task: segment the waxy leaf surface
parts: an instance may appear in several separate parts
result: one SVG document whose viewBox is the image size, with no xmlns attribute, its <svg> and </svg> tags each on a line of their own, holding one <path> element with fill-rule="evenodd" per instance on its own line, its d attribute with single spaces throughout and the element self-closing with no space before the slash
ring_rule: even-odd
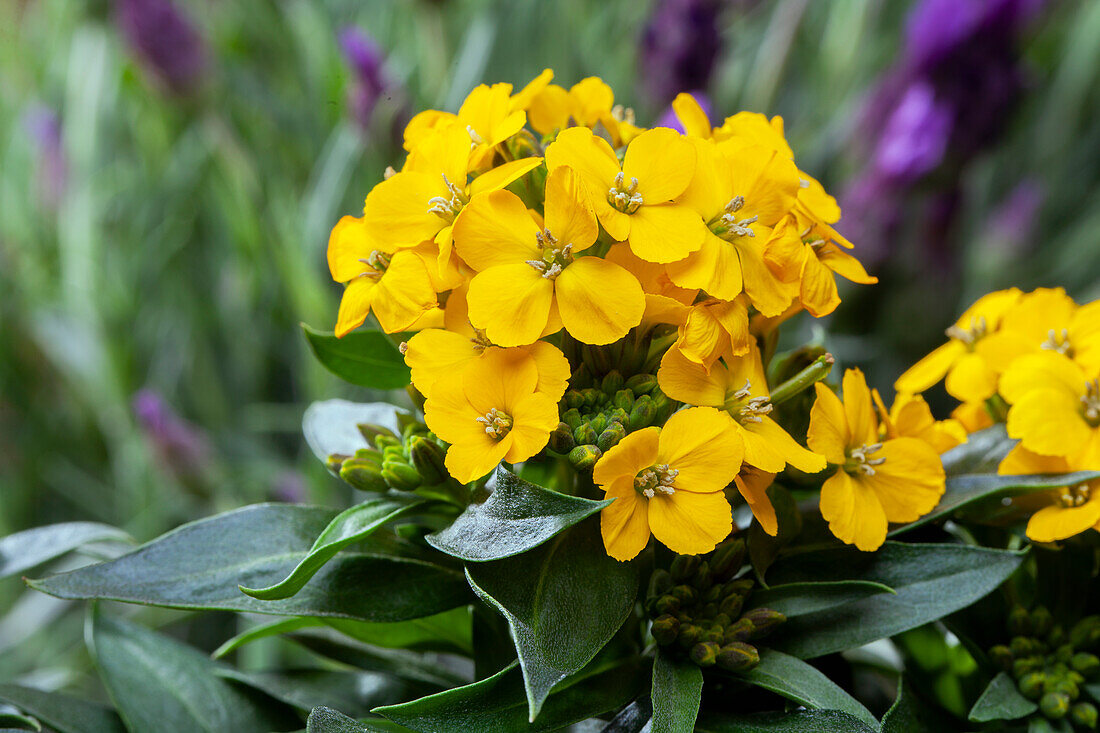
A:
<svg viewBox="0 0 1100 733">
<path fill-rule="evenodd" d="M 128 534 L 117 528 L 95 522 L 71 522 L 33 528 L 0 538 L 0 579 L 18 574 L 61 556 L 84 545 L 108 541 L 128 543 L 134 542 Z"/>
<path fill-rule="evenodd" d="M 652 707 L 652 729 L 671 733 L 693 733 L 700 707 L 703 684 L 703 677 L 701 668 L 689 660 L 674 658 L 658 649 L 654 664 L 651 695 Z"/>
<path fill-rule="evenodd" d="M 303 331 L 315 356 L 324 367 L 343 380 L 358 386 L 382 390 L 401 389 L 410 383 L 411 373 L 402 356 L 388 336 L 380 331 L 358 330 L 337 339 L 334 333 L 319 331 L 302 323 Z"/>
</svg>

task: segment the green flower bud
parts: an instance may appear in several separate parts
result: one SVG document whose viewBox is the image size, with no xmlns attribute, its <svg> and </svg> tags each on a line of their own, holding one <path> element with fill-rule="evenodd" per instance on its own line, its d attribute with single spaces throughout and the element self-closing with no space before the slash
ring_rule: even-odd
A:
<svg viewBox="0 0 1100 733">
<path fill-rule="evenodd" d="M 355 451 L 354 458 L 372 462 L 380 466 L 383 460 L 383 455 L 379 450 L 371 448 L 360 448 Z"/>
<path fill-rule="evenodd" d="M 1004 645 L 998 645 L 993 647 L 989 651 L 989 655 L 992 661 L 1006 671 L 1011 671 L 1014 656 L 1008 646 Z"/>
<path fill-rule="evenodd" d="M 1062 693 L 1068 696 L 1071 701 L 1076 700 L 1080 693 L 1078 686 L 1073 680 L 1066 677 L 1054 680 L 1053 681 L 1048 677 L 1046 686 L 1044 684 L 1044 692 Z"/>
<path fill-rule="evenodd" d="M 402 440 L 408 448 L 408 442 L 413 436 L 426 434 L 427 430 L 426 426 L 421 423 L 420 422 L 406 424 L 402 431 Z"/>
<path fill-rule="evenodd" d="M 719 613 L 727 615 L 730 619 L 735 619 L 740 616 L 745 598 L 743 595 L 734 593 L 723 598 L 719 605 Z"/>
<path fill-rule="evenodd" d="M 1052 647 L 1056 647 L 1061 645 L 1070 641 L 1069 635 L 1065 631 L 1064 627 L 1056 623 L 1048 634 L 1046 641 Z"/>
<path fill-rule="evenodd" d="M 685 624 L 681 623 L 679 633 L 677 639 L 677 643 L 685 649 L 690 648 L 698 642 L 703 632 L 699 626 L 692 624 Z"/>
<path fill-rule="evenodd" d="M 1095 641 L 1094 632 L 1100 629 L 1100 616 L 1094 616 L 1084 617 L 1074 625 L 1069 634 L 1069 642 L 1074 646 L 1079 648 L 1086 647 Z"/>
<path fill-rule="evenodd" d="M 1030 612 L 1029 617 L 1032 633 L 1037 636 L 1046 636 L 1052 628 L 1054 623 L 1053 617 L 1049 610 L 1043 606 L 1038 606 Z"/>
<path fill-rule="evenodd" d="M 724 632 L 723 639 L 727 643 L 735 641 L 740 642 L 746 642 L 751 640 L 756 632 L 753 623 L 748 619 L 742 617 L 738 619 L 731 624 L 727 625 Z"/>
<path fill-rule="evenodd" d="M 383 463 L 381 474 L 391 488 L 399 490 L 410 491 L 417 488 L 423 483 L 418 471 L 407 463 L 387 460 Z"/>
<path fill-rule="evenodd" d="M 672 562 L 670 569 L 670 574 L 675 583 L 683 583 L 691 578 L 701 563 L 701 557 L 694 555 L 677 555 Z"/>
<path fill-rule="evenodd" d="M 680 610 L 682 604 L 681 599 L 673 595 L 664 595 L 657 598 L 653 604 L 653 609 L 658 615 L 669 614 L 673 614 Z"/>
<path fill-rule="evenodd" d="M 596 445 L 587 444 L 585 445 L 579 445 L 569 452 L 568 458 L 576 470 L 590 471 L 603 453 Z"/>
<path fill-rule="evenodd" d="M 574 406 L 564 412 L 562 415 L 562 422 L 568 426 L 570 430 L 574 430 L 582 424 L 583 420 L 579 411 Z"/>
<path fill-rule="evenodd" d="M 723 645 L 717 656 L 716 664 L 726 670 L 736 672 L 749 670 L 759 664 L 759 652 L 755 647 L 749 644 L 737 641 L 732 641 Z"/>
<path fill-rule="evenodd" d="M 1069 644 L 1063 644 L 1055 649 L 1053 656 L 1055 660 L 1066 665 L 1070 664 L 1075 651 L 1073 646 Z M 1033 651 L 1037 651 L 1034 648 Z"/>
<path fill-rule="evenodd" d="M 1033 639 L 1023 636 L 1017 636 L 1012 638 L 1009 647 L 1015 656 L 1019 658 L 1029 655 L 1033 650 Z"/>
<path fill-rule="evenodd" d="M 710 587 L 706 592 L 702 594 L 702 600 L 706 603 L 720 603 L 724 596 L 724 588 L 722 584 L 717 584 Z"/>
<path fill-rule="evenodd" d="M 613 421 L 607 428 L 600 433 L 597 439 L 596 444 L 602 451 L 606 452 L 619 443 L 626 435 L 626 431 L 622 424 Z"/>
<path fill-rule="evenodd" d="M 711 575 L 709 561 L 703 560 L 692 577 L 691 584 L 701 592 L 708 590 L 713 584 L 713 580 Z"/>
<path fill-rule="evenodd" d="M 1069 713 L 1070 720 L 1077 726 L 1089 729 L 1096 729 L 1098 720 L 1098 713 L 1097 709 L 1093 704 L 1086 702 L 1079 702 L 1072 706 Z"/>
<path fill-rule="evenodd" d="M 608 416 L 609 423 L 617 423 L 625 427 L 629 421 L 629 415 L 627 411 L 620 407 L 614 407 L 606 413 Z"/>
<path fill-rule="evenodd" d="M 650 576 L 648 588 L 648 596 L 653 597 L 663 595 L 669 591 L 673 585 L 673 581 L 669 572 L 663 569 L 656 569 Z"/>
<path fill-rule="evenodd" d="M 711 558 L 710 564 L 712 573 L 716 581 L 724 582 L 730 579 L 740 568 L 743 562 L 746 549 L 744 541 L 741 537 L 724 542 L 717 548 Z"/>
<path fill-rule="evenodd" d="M 1092 677 L 1100 668 L 1100 660 L 1097 656 L 1087 652 L 1079 652 L 1073 655 L 1070 664 L 1075 671 L 1086 677 Z"/>
<path fill-rule="evenodd" d="M 400 442 L 398 438 L 392 434 L 387 435 L 383 434 L 379 434 L 374 437 L 374 445 L 380 450 L 384 450 L 388 447 L 400 447 Z"/>
<path fill-rule="evenodd" d="M 444 464 L 446 452 L 437 444 L 425 436 L 419 435 L 413 437 L 409 443 L 409 453 L 413 466 L 419 475 L 424 485 L 435 485 L 440 484 L 448 480 L 449 474 Z"/>
<path fill-rule="evenodd" d="M 601 383 L 601 388 L 605 395 L 612 396 L 624 387 L 625 380 L 620 372 L 616 370 L 612 370 L 605 375 Z"/>
<path fill-rule="evenodd" d="M 689 655 L 692 661 L 701 667 L 712 666 L 716 663 L 718 655 L 721 651 L 721 647 L 717 643 L 704 641 L 695 644 L 691 649 Z"/>
<path fill-rule="evenodd" d="M 393 431 L 386 427 L 380 425 L 369 423 L 361 423 L 356 426 L 360 433 L 368 443 L 374 443 L 376 436 L 383 435 L 393 438 L 397 437 Z"/>
<path fill-rule="evenodd" d="M 344 462 L 352 457 L 342 454 L 330 454 L 325 462 L 326 468 L 331 472 L 338 475 Z"/>
<path fill-rule="evenodd" d="M 723 640 L 723 628 L 717 625 L 713 625 L 705 630 L 700 639 L 704 642 L 710 642 L 719 647 Z"/>
<path fill-rule="evenodd" d="M 724 631 L 725 627 L 732 623 L 731 617 L 724 613 L 720 612 L 714 616 L 712 622 Z"/>
<path fill-rule="evenodd" d="M 688 585 L 678 585 L 671 589 L 670 594 L 680 599 L 682 605 L 690 605 L 696 602 L 698 598 L 698 592 L 695 588 Z M 676 579 L 675 564 L 674 562 L 672 576 Z"/>
<path fill-rule="evenodd" d="M 1042 714 L 1048 718 L 1053 720 L 1065 717 L 1069 710 L 1071 703 L 1069 696 L 1064 693 L 1058 692 L 1051 692 L 1043 695 L 1039 703 Z"/>
<path fill-rule="evenodd" d="M 582 423 L 582 424 L 573 431 L 573 436 L 577 446 L 595 444 L 599 435 L 590 422 Z"/>
<path fill-rule="evenodd" d="M 599 413 L 589 420 L 589 425 L 595 432 L 598 436 L 608 426 L 608 419 L 606 415 L 602 413 Z"/>
<path fill-rule="evenodd" d="M 717 615 L 719 611 L 717 604 L 713 603 L 708 603 L 703 605 L 696 615 L 703 619 L 714 619 Z"/>
<path fill-rule="evenodd" d="M 1026 673 L 1018 682 L 1018 688 L 1021 694 L 1030 699 L 1037 700 L 1042 696 L 1046 679 L 1045 674 L 1039 671 Z"/>
<path fill-rule="evenodd" d="M 549 442 L 549 449 L 560 454 L 568 454 L 576 445 L 572 430 L 566 422 L 560 422 L 557 428 L 550 433 Z"/>
<path fill-rule="evenodd" d="M 652 400 L 648 395 L 644 395 L 636 399 L 630 412 L 627 426 L 630 432 L 632 432 L 651 425 L 656 417 L 657 412 Z"/>
<path fill-rule="evenodd" d="M 1042 657 L 1026 657 L 1013 660 L 1011 673 L 1015 678 L 1019 679 L 1029 672 L 1044 668 L 1044 665 Z"/>
<path fill-rule="evenodd" d="M 652 623 L 651 628 L 651 633 L 658 644 L 663 645 L 667 645 L 672 643 L 676 640 L 679 633 L 681 624 L 674 616 L 668 614 L 664 614 L 655 619 Z"/>
<path fill-rule="evenodd" d="M 356 459 L 345 460 L 339 471 L 340 478 L 356 489 L 363 491 L 376 492 L 383 492 L 387 490 L 387 483 L 378 466 L 372 462 Z"/>
<path fill-rule="evenodd" d="M 566 391 L 563 397 L 563 400 L 568 408 L 575 409 L 579 408 L 583 403 L 583 396 L 580 391 L 573 389 Z"/>
<path fill-rule="evenodd" d="M 600 405 L 601 400 L 604 396 L 600 390 L 595 388 L 585 388 L 587 389 L 581 390 L 583 407 L 590 408 Z"/>
<path fill-rule="evenodd" d="M 769 634 L 778 626 L 786 621 L 785 615 L 772 609 L 762 607 L 753 609 L 747 612 L 742 618 L 750 621 L 754 628 L 754 632 L 753 639 L 760 639 Z"/>
<path fill-rule="evenodd" d="M 756 583 L 750 579 L 746 578 L 728 582 L 724 586 L 727 593 L 735 593 L 746 597 Z"/>
<path fill-rule="evenodd" d="M 636 374 L 628 379 L 625 384 L 626 388 L 630 390 L 635 395 L 642 395 L 651 393 L 659 385 L 656 376 L 652 374 Z"/>
<path fill-rule="evenodd" d="M 615 393 L 611 403 L 616 407 L 621 409 L 629 413 L 633 406 L 635 401 L 635 397 L 632 391 L 628 389 L 622 389 Z"/>
<path fill-rule="evenodd" d="M 391 461 L 405 463 L 407 457 L 403 446 L 387 446 L 382 452 L 383 463 Z"/>
<path fill-rule="evenodd" d="M 1030 615 L 1026 609 L 1020 605 L 1016 605 L 1009 614 L 1007 620 L 1007 626 L 1010 633 L 1014 636 L 1022 636 L 1032 633 Z"/>
<path fill-rule="evenodd" d="M 662 422 L 670 416 L 675 408 L 675 402 L 670 399 L 663 393 L 659 391 L 651 393 L 652 403 L 656 413 L 655 421 Z"/>
</svg>

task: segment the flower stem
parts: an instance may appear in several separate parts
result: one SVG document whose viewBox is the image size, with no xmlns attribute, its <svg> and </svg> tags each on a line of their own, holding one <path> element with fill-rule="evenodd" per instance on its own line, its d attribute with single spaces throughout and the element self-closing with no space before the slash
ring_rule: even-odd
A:
<svg viewBox="0 0 1100 733">
<path fill-rule="evenodd" d="M 790 379 L 782 383 L 770 393 L 770 400 L 773 405 L 778 405 L 788 400 L 814 384 L 824 379 L 830 372 L 835 361 L 831 354 L 827 353 L 818 358 L 812 363 Z"/>
</svg>

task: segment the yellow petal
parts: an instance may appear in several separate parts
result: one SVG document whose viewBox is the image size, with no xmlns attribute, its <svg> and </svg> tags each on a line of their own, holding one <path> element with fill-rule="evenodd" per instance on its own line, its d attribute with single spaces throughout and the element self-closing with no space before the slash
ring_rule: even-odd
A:
<svg viewBox="0 0 1100 733">
<path fill-rule="evenodd" d="M 841 302 L 838 293 L 834 275 L 832 271 L 811 254 L 806 257 L 800 283 L 800 302 L 807 311 L 815 317 L 822 317 L 834 311 Z"/>
<path fill-rule="evenodd" d="M 1065 391 L 1043 386 L 1026 393 L 1008 410 L 1007 429 L 1010 437 L 1019 439 L 1028 450 L 1045 455 L 1060 456 L 1069 456 L 1087 445 L 1094 430 L 1084 420 L 1079 411 L 1080 403 Z"/>
<path fill-rule="evenodd" d="M 543 393 L 536 392 L 525 395 L 512 403 L 513 426 L 508 435 L 513 441 L 505 457 L 509 463 L 517 463 L 532 457 L 546 446 L 550 433 L 559 423 L 559 415 L 557 407 L 557 400 Z"/>
<path fill-rule="evenodd" d="M 850 430 L 852 445 L 869 444 L 876 442 L 877 438 L 877 422 L 875 418 L 870 391 L 867 386 L 865 377 L 860 369 L 847 369 L 843 378 L 843 399 L 847 421 Z"/>
<path fill-rule="evenodd" d="M 718 362 L 713 365 L 709 374 L 703 366 L 688 359 L 677 348 L 670 348 L 663 357 L 657 375 L 659 387 L 671 399 L 693 405 L 719 407 L 724 404 L 728 382 L 728 371 L 722 363 Z"/>
<path fill-rule="evenodd" d="M 879 499 L 889 522 L 911 522 L 931 511 L 938 503 L 944 492 L 945 483 L 943 466 L 936 451 L 924 441 L 903 437 L 886 441 L 872 457 L 885 459 L 883 463 L 874 467 L 875 474 L 862 478 L 863 482 L 872 487 Z"/>
<path fill-rule="evenodd" d="M 957 360 L 966 353 L 966 348 L 959 342 L 952 340 L 936 349 L 924 357 L 905 372 L 896 380 L 894 386 L 897 391 L 909 393 L 922 393 L 942 379 Z"/>
<path fill-rule="evenodd" d="M 547 178 L 545 186 L 545 226 L 559 241 L 561 246 L 572 243 L 574 255 L 593 245 L 598 235 L 598 224 L 595 214 L 587 202 L 579 177 L 567 166 L 562 166 L 553 170 Z"/>
<path fill-rule="evenodd" d="M 554 77 L 554 73 L 552 69 L 546 68 L 542 72 L 526 85 L 518 92 L 513 95 L 510 100 L 510 108 L 514 110 L 519 109 L 525 110 L 531 104 L 532 100 L 546 88 Z"/>
<path fill-rule="evenodd" d="M 1093 491 L 1088 501 L 1081 506 L 1068 508 L 1058 505 L 1048 506 L 1034 513 L 1027 524 L 1026 535 L 1033 541 L 1047 543 L 1069 538 L 1081 533 L 1095 526 L 1100 520 L 1100 492 Z"/>
<path fill-rule="evenodd" d="M 639 182 L 638 190 L 646 206 L 670 201 L 683 193 L 694 173 L 696 155 L 694 146 L 675 130 L 661 127 L 646 131 L 633 140 L 627 148 L 622 169 L 627 182 L 636 177 Z"/>
<path fill-rule="evenodd" d="M 693 96 L 687 93 L 679 93 L 673 101 L 671 106 L 681 124 L 688 135 L 705 138 L 711 137 L 712 127 L 706 113 Z"/>
<path fill-rule="evenodd" d="M 390 333 L 405 331 L 424 314 L 437 306 L 436 293 L 431 284 L 431 278 L 422 260 L 411 251 L 403 250 L 394 254 L 388 267 L 379 280 L 372 302 L 373 311 L 383 331 Z"/>
<path fill-rule="evenodd" d="M 372 277 L 360 277 L 350 281 L 345 289 L 340 303 L 335 333 L 336 337 L 341 337 L 363 324 L 366 316 L 370 313 L 376 282 Z"/>
<path fill-rule="evenodd" d="M 742 471 L 735 479 L 735 483 L 738 490 L 747 503 L 754 517 L 764 531 L 771 536 L 777 536 L 778 526 L 776 513 L 766 490 L 774 482 L 775 474 L 754 470 Z"/>
<path fill-rule="evenodd" d="M 1038 389 L 1054 389 L 1076 397 L 1083 395 L 1087 377 L 1078 365 L 1066 356 L 1050 351 L 1045 351 L 1020 357 L 1005 372 L 1000 381 L 999 390 L 1008 402 L 1015 403 L 1031 390 Z"/>
<path fill-rule="evenodd" d="M 800 235 L 797 221 L 793 215 L 789 215 L 780 220 L 764 244 L 763 257 L 766 264 L 772 272 L 784 282 L 794 282 L 802 277 L 804 262 L 810 255 L 811 248 L 804 244 Z"/>
<path fill-rule="evenodd" d="M 645 308 L 645 298 L 640 285 L 632 274 L 614 263 L 595 257 L 581 257 L 565 267 L 554 283 L 556 301 L 565 330 L 577 340 L 589 344 L 607 344 L 618 340 L 640 322 Z"/>
<path fill-rule="evenodd" d="M 577 124 L 588 127 L 592 126 L 606 114 L 610 112 L 614 101 L 613 91 L 609 85 L 597 76 L 590 76 L 573 85 L 569 91 L 572 114 Z"/>
<path fill-rule="evenodd" d="M 331 276 L 337 282 L 348 282 L 363 274 L 368 268 L 362 260 L 370 255 L 372 251 L 381 249 L 368 235 L 362 219 L 344 215 L 332 230 L 328 243 L 327 258 Z"/>
<path fill-rule="evenodd" d="M 809 448 L 816 453 L 822 455 L 831 463 L 842 466 L 846 461 L 846 451 L 853 443 L 844 406 L 835 393 L 827 386 L 819 382 L 815 384 L 816 399 L 811 411 L 810 423 L 807 440 Z"/>
<path fill-rule="evenodd" d="M 1005 312 L 1016 304 L 1023 294 L 1017 287 L 1005 290 L 992 292 L 981 297 L 964 312 L 955 325 L 963 329 L 970 329 L 979 319 L 983 319 L 989 332 L 997 329 Z"/>
<path fill-rule="evenodd" d="M 744 453 L 743 442 L 731 418 L 725 413 L 710 407 L 694 407 L 674 413 L 662 427 L 659 440 L 658 462 L 666 464 L 679 472 L 672 485 L 678 490 L 697 492 L 720 491 L 731 482 L 740 469 Z"/>
<path fill-rule="evenodd" d="M 617 444 L 600 457 L 593 470 L 593 482 L 606 490 L 619 478 L 626 477 L 630 479 L 631 487 L 638 472 L 655 464 L 657 460 L 660 430 L 655 427 L 648 427 L 628 434 Z"/>
<path fill-rule="evenodd" d="M 541 164 L 542 158 L 530 157 L 504 163 L 474 178 L 469 185 L 469 195 L 472 197 L 478 194 L 498 190 L 504 188 Z"/>
<path fill-rule="evenodd" d="M 825 481 L 821 489 L 820 510 L 823 517 L 828 523 L 830 531 L 839 539 L 848 544 L 854 544 L 860 551 L 875 551 L 884 543 L 889 525 L 876 493 L 861 481 L 839 469 L 834 476 Z"/>
<path fill-rule="evenodd" d="M 528 213 L 527 207 L 519 197 L 509 191 L 501 190 L 474 197 L 456 222 L 453 233 L 455 250 L 470 267 L 479 272 L 495 266 L 522 263 L 528 260 L 540 259 L 542 253 L 536 239 L 539 228 Z"/>
<path fill-rule="evenodd" d="M 707 230 L 704 234 L 703 242 L 698 250 L 679 261 L 670 263 L 667 268 L 668 276 L 673 282 L 682 287 L 704 290 L 712 296 L 725 300 L 734 300 L 743 290 L 743 277 L 740 257 L 736 248 Z"/>
<path fill-rule="evenodd" d="M 1027 450 L 1023 445 L 1018 443 L 1002 460 L 998 467 L 997 473 L 1001 475 L 1018 475 L 1052 473 L 1065 473 L 1071 471 L 1070 465 L 1064 456 L 1046 456 Z"/>
<path fill-rule="evenodd" d="M 619 561 L 627 561 L 633 559 L 645 548 L 650 536 L 647 501 L 634 490 L 632 477 L 617 482 L 608 489 L 606 497 L 615 500 L 601 511 L 601 532 L 607 554 Z"/>
<path fill-rule="evenodd" d="M 658 494 L 648 501 L 648 523 L 653 536 L 672 550 L 680 554 L 702 554 L 710 551 L 727 537 L 732 529 L 732 509 L 722 492 L 698 493 L 677 490 L 672 496 Z"/>
<path fill-rule="evenodd" d="M 408 340 L 404 356 L 406 364 L 410 367 L 414 386 L 424 395 L 429 395 L 432 385 L 440 378 L 450 373 L 460 373 L 470 361 L 478 357 L 479 353 L 474 344 L 467 336 L 440 329 L 427 329 L 416 334 Z"/>
<path fill-rule="evenodd" d="M 535 94 L 527 108 L 528 120 L 534 130 L 544 135 L 549 135 L 562 128 L 566 127 L 570 116 L 570 102 L 568 90 L 550 83 L 546 88 Z"/>
<path fill-rule="evenodd" d="M 566 390 L 571 373 L 569 362 L 558 348 L 544 341 L 539 341 L 523 348 L 534 358 L 538 372 L 538 380 L 535 391 L 545 394 L 557 403 Z"/>
<path fill-rule="evenodd" d="M 471 152 L 469 135 L 464 125 L 458 122 L 456 118 L 442 120 L 427 134 L 412 147 L 403 172 L 414 172 L 426 175 L 445 192 L 447 191 L 443 177 L 461 189 L 465 187 L 467 178 L 469 161 Z M 446 198 L 450 197 L 450 193 L 442 193 Z"/>
<path fill-rule="evenodd" d="M 785 462 L 806 473 L 816 473 L 826 468 L 826 458 L 801 446 L 781 427 L 774 420 L 764 415 L 759 423 L 747 423 L 742 426 L 744 431 L 764 439 L 776 453 L 782 456 Z"/>
<path fill-rule="evenodd" d="M 471 363 L 462 375 L 463 392 L 467 400 L 473 407 L 479 417 L 494 408 L 503 410 L 515 419 L 516 402 L 535 392 L 538 379 L 537 363 L 525 349 L 490 347 L 484 351 L 482 357 Z"/>
<path fill-rule="evenodd" d="M 831 243 L 822 247 L 817 254 L 818 258 L 826 267 L 852 282 L 863 284 L 872 284 L 878 282 L 878 278 L 868 274 L 861 263 L 854 257 L 841 250 Z"/>
<path fill-rule="evenodd" d="M 574 127 L 563 130 L 546 150 L 546 164 L 550 172 L 561 166 L 569 166 L 579 175 L 592 197 L 605 197 L 620 169 L 617 157 L 607 142 L 584 127 Z"/>
<path fill-rule="evenodd" d="M 485 434 L 483 429 L 481 435 L 476 441 L 453 443 L 447 450 L 445 464 L 449 474 L 461 483 L 468 483 L 489 474 L 503 460 L 511 445 L 510 435 L 498 441 Z"/>
<path fill-rule="evenodd" d="M 521 263 L 493 267 L 477 274 L 471 281 L 467 298 L 470 318 L 475 326 L 484 330 L 491 341 L 502 346 L 520 346 L 532 343 L 538 339 L 547 323 L 554 294 L 554 284 L 529 265 Z"/>
<path fill-rule="evenodd" d="M 443 183 L 442 178 L 419 172 L 401 172 L 377 184 L 367 196 L 364 208 L 364 224 L 368 235 L 374 240 L 395 247 L 411 247 L 434 237 L 448 222 L 436 214 L 429 212 L 429 200 L 437 196 L 449 199 L 450 195 Z"/>
<path fill-rule="evenodd" d="M 745 291 L 754 306 L 765 316 L 777 316 L 784 312 L 798 293 L 798 284 L 784 283 L 768 268 L 763 259 L 763 245 L 757 241 L 757 237 L 739 237 L 732 244 L 736 249 L 740 259 Z"/>
<path fill-rule="evenodd" d="M 702 219 L 690 208 L 673 204 L 647 205 L 640 208 L 629 217 L 629 245 L 634 254 L 647 261 L 658 263 L 668 263 L 680 260 L 701 247 L 708 232 Z"/>
<path fill-rule="evenodd" d="M 769 473 L 780 473 L 786 466 L 786 457 L 766 435 L 747 429 L 745 425 L 739 426 L 745 449 L 744 461 L 753 467 Z"/>
<path fill-rule="evenodd" d="M 982 401 L 990 397 L 997 392 L 998 377 L 996 371 L 977 353 L 971 353 L 965 354 L 954 363 L 947 375 L 945 385 L 947 392 L 957 399 L 964 402 L 973 402 Z"/>
</svg>

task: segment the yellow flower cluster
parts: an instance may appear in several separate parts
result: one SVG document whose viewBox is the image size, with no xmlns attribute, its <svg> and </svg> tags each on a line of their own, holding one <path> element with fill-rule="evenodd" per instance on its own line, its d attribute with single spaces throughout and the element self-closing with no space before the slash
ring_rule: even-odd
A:
<svg viewBox="0 0 1100 733">
<path fill-rule="evenodd" d="M 474 88 L 456 114 L 429 110 L 414 117 L 405 131 L 406 161 L 367 194 L 362 218 L 344 217 L 333 230 L 327 253 L 333 278 L 346 284 L 336 328 L 339 337 L 360 326 L 370 313 L 387 333 L 416 331 L 402 346 L 414 385 L 425 397 L 425 423 L 449 445 L 445 466 L 461 482 L 477 481 L 502 461 L 516 463 L 540 453 L 561 421 L 562 398 L 583 366 L 574 353 L 629 341 L 643 357 L 633 374 L 653 374 L 665 396 L 690 408 L 674 414 L 663 427 L 633 427 L 597 458 L 592 480 L 615 501 L 602 515 L 606 550 L 621 561 L 637 556 L 652 534 L 678 553 L 712 550 L 731 530 L 731 511 L 723 489 L 735 484 L 766 531 L 776 533 L 776 517 L 765 492 L 775 474 L 790 466 L 810 473 L 824 470 L 827 459 L 802 447 L 769 416 L 772 406 L 757 340 L 799 310 L 823 317 L 839 305 L 835 273 L 858 283 L 876 282 L 846 250 L 853 246 L 833 229 L 841 210 L 819 183 L 796 166 L 780 120 L 742 111 L 713 128 L 694 99 L 682 94 L 673 106 L 687 134 L 667 128 L 641 129 L 599 78 L 588 78 L 567 89 L 553 84 L 549 69 L 518 92 L 508 83 Z M 920 420 L 898 416 L 898 425 Z"/>
<path fill-rule="evenodd" d="M 975 302 L 947 332 L 949 341 L 916 364 L 896 381 L 898 391 L 919 393 L 946 377 L 946 391 L 962 402 L 954 416 L 971 431 L 993 424 L 994 417 L 1006 419 L 1008 435 L 1020 441 L 999 466 L 999 473 L 1008 475 L 1100 470 L 1100 300 L 1079 306 L 1060 287 L 1024 293 L 1015 288 L 988 294 Z M 1027 529 L 1028 536 L 1035 541 L 1050 542 L 1073 536 L 1090 528 L 1100 529 L 1100 480 L 1060 489 L 1040 499 L 1043 506 L 1031 516 Z"/>
</svg>

